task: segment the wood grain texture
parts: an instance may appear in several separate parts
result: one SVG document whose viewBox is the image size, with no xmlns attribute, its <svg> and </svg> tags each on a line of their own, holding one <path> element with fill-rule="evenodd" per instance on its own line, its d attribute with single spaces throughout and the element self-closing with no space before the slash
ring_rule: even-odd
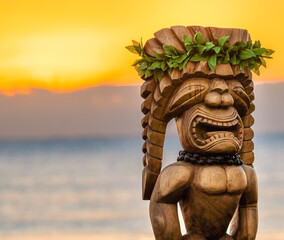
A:
<svg viewBox="0 0 284 240">
<path fill-rule="evenodd" d="M 150 112 L 149 112 L 142 118 L 141 123 L 142 127 L 145 128 L 148 124 L 149 120 Z"/>
<path fill-rule="evenodd" d="M 156 158 L 152 156 L 149 156 L 151 155 L 147 153 L 145 154 L 146 158 L 146 165 L 148 166 L 149 170 L 150 170 L 155 173 L 160 173 L 161 167 L 162 167 L 162 163 L 161 159 Z"/>
<path fill-rule="evenodd" d="M 244 116 L 242 119 L 243 123 L 245 128 L 251 127 L 254 123 L 254 119 L 252 115 L 251 114 Z"/>
<path fill-rule="evenodd" d="M 254 153 L 252 152 L 246 152 L 248 153 L 244 153 L 240 154 L 241 158 L 245 164 L 252 164 L 254 161 Z"/>
<path fill-rule="evenodd" d="M 151 39 L 149 39 L 145 44 L 144 49 L 145 53 L 149 55 L 150 56 L 155 57 L 154 52 L 154 51 L 160 54 L 162 54 L 164 51 L 162 46 L 157 39 L 153 38 Z"/>
<path fill-rule="evenodd" d="M 168 100 L 168 98 L 163 96 L 160 91 L 160 89 L 161 88 L 157 87 L 154 92 L 154 98 L 157 103 L 162 107 L 166 107 Z"/>
<path fill-rule="evenodd" d="M 187 36 L 191 39 L 193 39 L 194 35 L 192 35 L 192 34 L 187 27 L 183 26 L 172 26 L 171 28 L 179 40 L 181 44 L 183 44 L 183 40 L 185 34 Z"/>
<path fill-rule="evenodd" d="M 141 107 L 141 111 L 145 114 L 146 114 L 150 111 L 152 102 L 152 93 L 145 99 L 146 100 L 142 102 Z"/>
<path fill-rule="evenodd" d="M 163 45 L 169 45 L 173 46 L 178 50 L 182 52 L 185 52 L 185 48 L 184 47 L 179 41 L 179 40 L 171 29 L 167 28 L 165 28 L 160 30 L 155 33 L 154 34 L 155 38 Z"/>
<path fill-rule="evenodd" d="M 159 84 L 160 91 L 162 96 L 167 97 L 171 96 L 171 95 L 175 88 L 175 86 L 173 86 L 172 81 L 167 75 L 164 75 Z"/>
<path fill-rule="evenodd" d="M 162 147 L 163 147 L 164 144 L 165 134 L 157 131 L 152 130 L 150 127 L 147 127 L 147 131 L 146 136 L 152 144 Z"/>
<path fill-rule="evenodd" d="M 154 79 L 150 79 L 146 81 L 142 84 L 142 85 L 140 89 L 140 93 L 141 97 L 145 99 L 152 93 L 155 88 L 156 84 L 156 81 Z"/>
<path fill-rule="evenodd" d="M 249 141 L 243 141 L 242 147 L 240 152 L 243 153 L 250 152 L 254 150 L 254 144 L 252 140 L 247 140 Z"/>
<path fill-rule="evenodd" d="M 160 159 L 164 158 L 163 157 L 163 147 L 158 146 L 153 144 L 148 140 L 150 139 L 146 139 L 146 141 L 145 139 L 147 152 L 150 156 Z"/>
<path fill-rule="evenodd" d="M 153 172 L 149 170 L 148 166 L 145 166 L 142 172 L 142 196 L 143 200 L 150 200 L 152 192 L 159 174 Z"/>
<path fill-rule="evenodd" d="M 253 139 L 254 135 L 254 131 L 250 128 L 244 128 L 244 140 L 249 140 Z"/>
</svg>

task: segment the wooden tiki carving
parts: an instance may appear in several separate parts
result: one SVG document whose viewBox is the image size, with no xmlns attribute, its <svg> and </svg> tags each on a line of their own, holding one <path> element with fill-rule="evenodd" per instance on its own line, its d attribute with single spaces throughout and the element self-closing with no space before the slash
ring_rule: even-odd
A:
<svg viewBox="0 0 284 240">
<path fill-rule="evenodd" d="M 143 200 L 150 200 L 150 216 L 156 240 L 188 240 L 255 239 L 257 230 L 258 217 L 257 202 L 257 181 L 256 174 L 253 168 L 254 156 L 253 132 L 252 127 L 254 120 L 251 114 L 255 110 L 252 75 L 248 67 L 241 70 L 238 65 L 233 66 L 229 64 L 217 64 L 215 72 L 211 71 L 207 63 L 200 61 L 198 62 L 188 62 L 183 70 L 175 69 L 171 72 L 167 72 L 159 82 L 152 78 L 146 79 L 141 88 L 141 96 L 146 100 L 141 104 L 141 109 L 145 116 L 142 120 L 143 131 L 142 136 L 145 141 L 142 150 L 145 154 L 143 158 Z M 201 33 L 207 41 L 216 42 L 221 36 L 231 36 L 228 40 L 229 46 L 250 40 L 247 30 L 239 29 L 192 26 L 175 26 L 158 31 L 154 34 L 155 38 L 148 40 L 145 45 L 144 50 L 149 56 L 154 56 L 154 52 L 163 53 L 163 45 L 171 45 L 181 52 L 185 52 L 183 41 L 185 35 L 192 39 L 197 32 Z M 178 133 L 183 150 L 179 154 L 178 161 L 168 166 L 161 171 L 163 155 L 163 148 L 167 124 L 172 118 L 176 119 Z M 187 233 L 182 237 L 177 211 L 178 202 L 180 205 Z"/>
</svg>

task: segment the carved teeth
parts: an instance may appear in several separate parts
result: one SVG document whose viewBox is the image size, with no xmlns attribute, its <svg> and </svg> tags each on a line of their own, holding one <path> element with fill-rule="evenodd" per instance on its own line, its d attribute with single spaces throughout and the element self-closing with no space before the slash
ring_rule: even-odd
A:
<svg viewBox="0 0 284 240">
<path fill-rule="evenodd" d="M 213 141 L 224 138 L 229 138 L 241 143 L 243 136 L 242 124 L 240 120 L 236 118 L 233 120 L 228 121 L 222 120 L 215 120 L 209 119 L 205 117 L 197 116 L 192 122 L 191 130 L 193 139 L 197 144 L 202 145 L 208 144 Z M 207 132 L 205 127 L 209 125 L 216 128 L 216 130 L 212 132 L 213 128 Z M 201 126 L 201 130 L 203 130 L 199 133 L 201 136 L 197 135 L 198 131 L 199 132 L 199 124 L 204 124 L 205 126 Z M 232 130 L 231 127 L 235 127 Z"/>
<path fill-rule="evenodd" d="M 200 117 L 199 116 L 196 120 L 196 122 L 198 122 L 202 121 L 202 118 Z"/>
<path fill-rule="evenodd" d="M 199 139 L 197 139 L 196 142 L 200 145 L 204 145 L 205 143 L 206 142 Z"/>
<path fill-rule="evenodd" d="M 208 143 L 212 141 L 210 139 L 206 139 L 205 142 Z"/>
</svg>

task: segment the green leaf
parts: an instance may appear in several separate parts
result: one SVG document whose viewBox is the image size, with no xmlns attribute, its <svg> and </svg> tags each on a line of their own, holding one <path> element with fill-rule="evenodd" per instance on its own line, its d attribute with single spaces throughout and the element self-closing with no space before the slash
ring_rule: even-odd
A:
<svg viewBox="0 0 284 240">
<path fill-rule="evenodd" d="M 195 39 L 196 43 L 201 45 L 205 44 L 206 41 L 203 36 L 200 32 L 197 32 L 194 36 L 194 41 Z"/>
<path fill-rule="evenodd" d="M 229 63 L 230 62 L 230 58 L 229 53 L 230 52 L 226 51 L 225 57 L 223 61 L 225 63 Z"/>
<path fill-rule="evenodd" d="M 162 54 L 164 53 L 160 54 L 155 51 L 153 51 L 154 54 L 156 59 L 159 60 L 164 60 L 165 58 L 164 54 Z"/>
<path fill-rule="evenodd" d="M 194 62 L 198 62 L 202 60 L 202 57 L 200 55 L 197 54 L 193 55 L 190 59 L 190 61 Z"/>
<path fill-rule="evenodd" d="M 167 62 L 167 64 L 170 69 L 174 67 L 174 66 L 173 62 Z"/>
<path fill-rule="evenodd" d="M 250 49 L 252 48 L 252 41 L 250 39 L 248 42 L 247 40 L 246 47 Z"/>
<path fill-rule="evenodd" d="M 206 49 L 206 51 L 208 51 L 214 47 L 215 45 L 214 46 L 213 42 L 207 42 L 205 43 Z"/>
<path fill-rule="evenodd" d="M 183 39 L 185 46 L 188 45 L 192 45 L 193 43 L 191 39 L 186 35 L 185 36 L 184 34 Z"/>
<path fill-rule="evenodd" d="M 129 45 L 129 46 L 124 47 L 129 50 L 131 53 L 138 54 L 136 50 L 133 45 Z"/>
<path fill-rule="evenodd" d="M 142 64 L 136 69 L 140 70 L 143 70 L 147 68 L 147 62 L 143 61 L 145 62 L 140 63 Z"/>
<path fill-rule="evenodd" d="M 233 54 L 233 56 L 230 60 L 230 61 L 232 65 L 236 65 L 237 63 L 236 54 Z"/>
<path fill-rule="evenodd" d="M 141 45 L 133 45 L 133 46 L 138 54 L 142 56 L 143 51 L 141 47 L 139 46 Z"/>
<path fill-rule="evenodd" d="M 244 60 L 240 62 L 240 70 L 243 70 L 245 68 L 243 67 L 248 67 L 249 65 L 249 64 L 248 60 Z"/>
<path fill-rule="evenodd" d="M 162 70 L 158 69 L 156 69 L 153 74 L 154 74 L 154 77 L 156 81 L 160 82 L 163 76 L 164 76 L 164 72 Z"/>
<path fill-rule="evenodd" d="M 215 54 L 213 55 L 211 55 L 208 60 L 208 64 L 211 70 L 214 72 L 216 68 L 217 60 L 217 55 Z"/>
<path fill-rule="evenodd" d="M 261 56 L 264 58 L 272 59 L 272 57 L 263 55 Z"/>
<path fill-rule="evenodd" d="M 190 58 L 191 57 L 187 57 L 183 63 L 182 64 L 182 68 L 183 70 L 188 62 L 189 62 Z"/>
<path fill-rule="evenodd" d="M 220 52 L 221 48 L 222 47 L 217 46 L 212 49 L 218 54 Z"/>
<path fill-rule="evenodd" d="M 255 55 L 261 56 L 259 55 L 262 55 L 265 51 L 266 53 L 266 49 L 264 48 L 255 48 L 251 50 L 255 53 Z"/>
<path fill-rule="evenodd" d="M 148 69 L 145 71 L 145 78 L 147 78 L 153 75 L 153 72 Z"/>
<path fill-rule="evenodd" d="M 145 71 L 143 70 L 136 69 L 138 73 L 139 76 L 142 77 L 145 75 Z"/>
<path fill-rule="evenodd" d="M 144 57 L 146 61 L 150 62 L 154 62 L 157 60 L 155 58 L 147 56 L 146 54 L 145 56 L 142 57 Z"/>
<path fill-rule="evenodd" d="M 147 68 L 150 70 L 154 70 L 161 67 L 161 62 L 155 61 L 157 62 L 153 62 L 150 66 L 150 67 Z"/>
<path fill-rule="evenodd" d="M 266 69 L 266 61 L 261 57 L 260 56 L 261 63 Z"/>
<path fill-rule="evenodd" d="M 254 45 L 253 43 L 253 48 L 260 48 L 261 46 L 260 41 L 255 41 Z"/>
<path fill-rule="evenodd" d="M 259 69 L 252 69 L 252 71 L 258 75 L 260 75 L 260 73 Z"/>
<path fill-rule="evenodd" d="M 139 59 L 135 61 L 132 65 L 133 66 L 140 65 L 143 61 L 144 63 L 144 59 L 142 58 L 143 59 Z"/>
<path fill-rule="evenodd" d="M 209 58 L 209 56 L 202 56 L 202 61 L 207 62 Z"/>
<path fill-rule="evenodd" d="M 198 53 L 201 54 L 203 53 L 206 48 L 206 46 L 202 45 L 198 45 L 197 48 Z"/>
<path fill-rule="evenodd" d="M 223 47 L 223 46 L 227 40 L 228 40 L 229 36 L 225 36 L 221 37 L 218 41 L 218 45 L 219 47 Z"/>
<path fill-rule="evenodd" d="M 270 49 L 266 49 L 266 51 L 264 53 L 265 57 L 266 56 L 272 55 L 275 51 Z"/>
<path fill-rule="evenodd" d="M 256 57 L 255 52 L 254 54 L 253 50 L 247 49 L 243 50 L 241 50 L 239 56 L 241 60 L 245 60 L 250 58 L 252 57 Z"/>
<path fill-rule="evenodd" d="M 173 46 L 163 45 L 163 48 L 166 54 L 171 55 L 176 55 L 177 53 L 174 47 Z"/>
<path fill-rule="evenodd" d="M 135 46 L 139 46 L 140 44 L 140 43 L 134 40 L 132 40 L 133 45 Z"/>
<path fill-rule="evenodd" d="M 183 54 L 183 55 L 179 57 L 179 58 L 175 60 L 177 63 L 182 63 L 187 56 L 187 54 Z"/>
<path fill-rule="evenodd" d="M 168 67 L 165 61 L 164 61 L 161 63 L 161 67 L 162 71 L 166 71 Z"/>
</svg>

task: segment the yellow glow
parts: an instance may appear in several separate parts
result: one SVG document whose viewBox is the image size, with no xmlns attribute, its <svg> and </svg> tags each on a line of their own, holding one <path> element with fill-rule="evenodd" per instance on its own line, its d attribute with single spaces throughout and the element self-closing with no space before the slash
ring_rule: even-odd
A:
<svg viewBox="0 0 284 240">
<path fill-rule="evenodd" d="M 0 91 L 10 95 L 17 93 L 28 93 L 30 88 L 43 88 L 58 91 L 68 91 L 103 84 L 136 84 L 141 82 L 134 69 L 130 66 L 136 57 L 127 52 L 124 47 L 130 43 L 132 39 L 138 39 L 142 36 L 144 40 L 152 37 L 154 32 L 161 28 L 176 25 L 195 25 L 245 28 L 249 30 L 253 40 L 261 40 L 263 46 L 276 50 L 273 60 L 268 61 L 268 69 L 261 69 L 261 77 L 254 77 L 258 81 L 279 81 L 284 79 L 284 75 L 282 70 L 284 51 L 283 43 L 284 31 L 280 24 L 283 22 L 284 2 L 280 0 L 267 2 L 266 0 L 236 1 L 230 0 L 210 1 L 212 0 L 196 1 L 181 0 L 171 1 L 157 1 L 153 0 L 135 1 L 127 0 L 115 1 L 71 0 L 67 1 L 59 0 L 40 1 L 26 0 L 1 1 L 0 19 Z"/>
</svg>

